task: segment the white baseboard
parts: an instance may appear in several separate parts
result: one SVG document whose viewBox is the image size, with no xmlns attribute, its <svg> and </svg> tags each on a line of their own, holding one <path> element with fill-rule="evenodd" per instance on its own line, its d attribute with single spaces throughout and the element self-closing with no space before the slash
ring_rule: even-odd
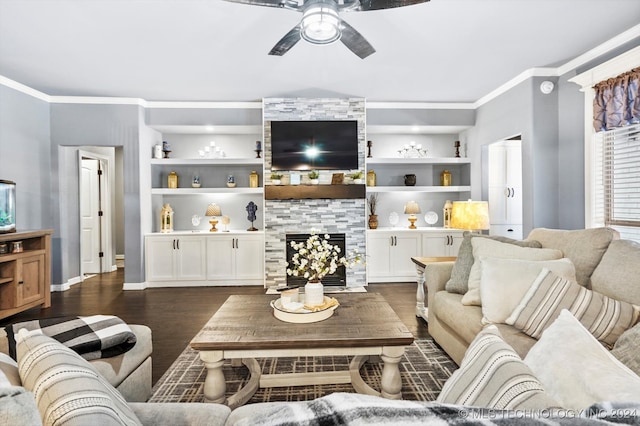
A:
<svg viewBox="0 0 640 426">
<path fill-rule="evenodd" d="M 145 282 L 139 283 L 126 283 L 126 281 L 123 285 L 123 290 L 145 290 L 148 286 L 149 285 Z"/>
<path fill-rule="evenodd" d="M 62 291 L 66 291 L 70 289 L 73 285 L 80 283 L 83 281 L 83 277 L 78 276 L 70 279 L 65 283 L 59 284 L 52 284 L 51 287 L 51 291 L 53 292 Z"/>
</svg>

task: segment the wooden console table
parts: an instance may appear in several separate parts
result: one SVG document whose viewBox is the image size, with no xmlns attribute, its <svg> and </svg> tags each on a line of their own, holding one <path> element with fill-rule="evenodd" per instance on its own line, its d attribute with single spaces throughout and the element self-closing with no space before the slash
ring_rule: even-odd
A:
<svg viewBox="0 0 640 426">
<path fill-rule="evenodd" d="M 50 289 L 51 285 L 51 238 L 52 230 L 36 230 L 4 234 L 0 234 L 0 244 L 7 244 L 7 253 L 0 254 L 0 319 L 7 317 L 40 305 L 44 308 L 50 307 L 51 303 Z M 14 242 L 22 246 L 21 251 L 13 252 Z"/>
<path fill-rule="evenodd" d="M 455 261 L 456 257 L 454 256 L 447 256 L 445 257 L 411 257 L 411 259 L 416 266 L 417 274 L 417 281 L 416 306 L 415 315 L 422 318 L 426 321 L 428 321 L 428 307 L 425 306 L 425 286 L 424 271 L 427 264 L 431 263 L 451 261 Z"/>
<path fill-rule="evenodd" d="M 275 318 L 270 302 L 276 298 L 272 295 L 231 295 L 190 343 L 191 347 L 200 352 L 200 357 L 207 369 L 204 390 L 205 399 L 212 402 L 225 403 L 233 408 L 243 404 L 250 399 L 259 387 L 289 386 L 334 383 L 351 383 L 357 392 L 385 397 L 391 399 L 401 399 L 401 378 L 398 364 L 407 347 L 415 338 L 382 296 L 374 293 L 351 293 L 337 295 L 340 305 L 332 316 L 324 321 L 302 324 L 284 322 Z M 326 356 L 330 355 L 353 355 L 349 370 L 328 372 L 279 374 L 262 374 L 256 357 Z M 222 369 L 225 359 L 232 359 L 232 365 L 238 365 L 240 361 L 249 369 L 251 376 L 247 384 L 237 393 L 227 399 L 225 378 Z M 360 368 L 371 356 L 379 356 L 384 363 L 381 379 L 380 391 L 371 388 L 360 376 Z"/>
</svg>

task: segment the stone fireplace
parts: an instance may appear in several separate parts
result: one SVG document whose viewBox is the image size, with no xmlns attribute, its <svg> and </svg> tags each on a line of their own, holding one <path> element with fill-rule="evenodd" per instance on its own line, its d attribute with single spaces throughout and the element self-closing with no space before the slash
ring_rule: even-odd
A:
<svg viewBox="0 0 640 426">
<path fill-rule="evenodd" d="M 309 234 L 313 229 L 319 233 L 345 234 L 345 251 L 357 250 L 362 256 L 366 256 L 366 207 L 364 189 L 360 192 L 355 191 L 355 195 L 338 192 L 325 198 L 315 198 L 311 195 L 305 194 L 273 199 L 269 196 L 265 196 L 265 282 L 268 287 L 287 285 L 286 234 Z M 358 120 L 359 169 L 364 171 L 364 160 L 366 147 L 365 134 L 365 99 L 353 99 L 325 98 L 317 99 L 295 98 L 268 98 L 263 100 L 264 130 L 265 186 L 270 184 L 269 173 L 271 166 L 271 143 L 270 120 Z M 344 285 L 348 287 L 366 286 L 366 271 L 364 266 L 359 265 L 346 270 Z M 321 184 L 329 184 L 331 180 L 331 172 L 321 173 Z M 347 174 L 352 170 L 335 170 Z"/>
</svg>

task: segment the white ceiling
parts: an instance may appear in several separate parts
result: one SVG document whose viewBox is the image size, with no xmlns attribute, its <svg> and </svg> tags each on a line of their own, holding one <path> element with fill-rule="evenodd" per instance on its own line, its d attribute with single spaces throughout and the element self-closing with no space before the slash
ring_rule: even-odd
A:
<svg viewBox="0 0 640 426">
<path fill-rule="evenodd" d="M 535 67 L 558 67 L 632 28 L 632 45 L 640 45 L 640 0 L 435 0 L 414 6 L 378 11 L 342 13 L 342 17 L 368 39 L 378 52 L 363 60 L 354 55 L 340 42 L 325 46 L 315 46 L 301 41 L 282 57 L 266 55 L 275 43 L 300 20 L 301 14 L 290 10 L 247 5 L 215 0 L 0 0 L 0 75 L 52 96 L 99 96 L 140 98 L 150 101 L 255 101 L 265 97 L 363 97 L 370 101 L 475 102 L 523 72 Z"/>
</svg>

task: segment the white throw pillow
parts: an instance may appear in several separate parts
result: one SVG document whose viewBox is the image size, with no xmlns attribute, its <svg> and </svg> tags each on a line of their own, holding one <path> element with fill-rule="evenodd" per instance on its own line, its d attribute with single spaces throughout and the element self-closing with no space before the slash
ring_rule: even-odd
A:
<svg viewBox="0 0 640 426">
<path fill-rule="evenodd" d="M 462 299 L 462 305 L 470 305 L 481 306 L 480 288 L 481 282 L 481 273 L 480 258 L 484 257 L 488 257 L 529 260 L 550 260 L 563 258 L 562 251 L 553 249 L 544 249 L 521 247 L 484 238 L 472 238 L 473 256 L 475 260 L 470 272 L 468 284 L 469 289 Z"/>
<path fill-rule="evenodd" d="M 543 385 L 548 394 L 565 408 L 577 410 L 585 409 L 594 403 L 603 401 L 640 402 L 640 377 L 619 361 L 600 343 L 592 335 L 568 310 L 562 310 L 558 318 L 542 334 L 541 338 L 530 350 L 524 360 Z"/>
<path fill-rule="evenodd" d="M 498 323 L 504 323 L 518 305 L 542 270 L 546 268 L 567 279 L 575 281 L 576 277 L 575 268 L 572 261 L 566 258 L 556 260 L 538 261 L 533 261 L 517 259 L 507 259 L 488 257 L 480 258 L 481 271 L 481 278 L 480 291 L 483 316 L 482 320 L 483 324 Z"/>
</svg>

